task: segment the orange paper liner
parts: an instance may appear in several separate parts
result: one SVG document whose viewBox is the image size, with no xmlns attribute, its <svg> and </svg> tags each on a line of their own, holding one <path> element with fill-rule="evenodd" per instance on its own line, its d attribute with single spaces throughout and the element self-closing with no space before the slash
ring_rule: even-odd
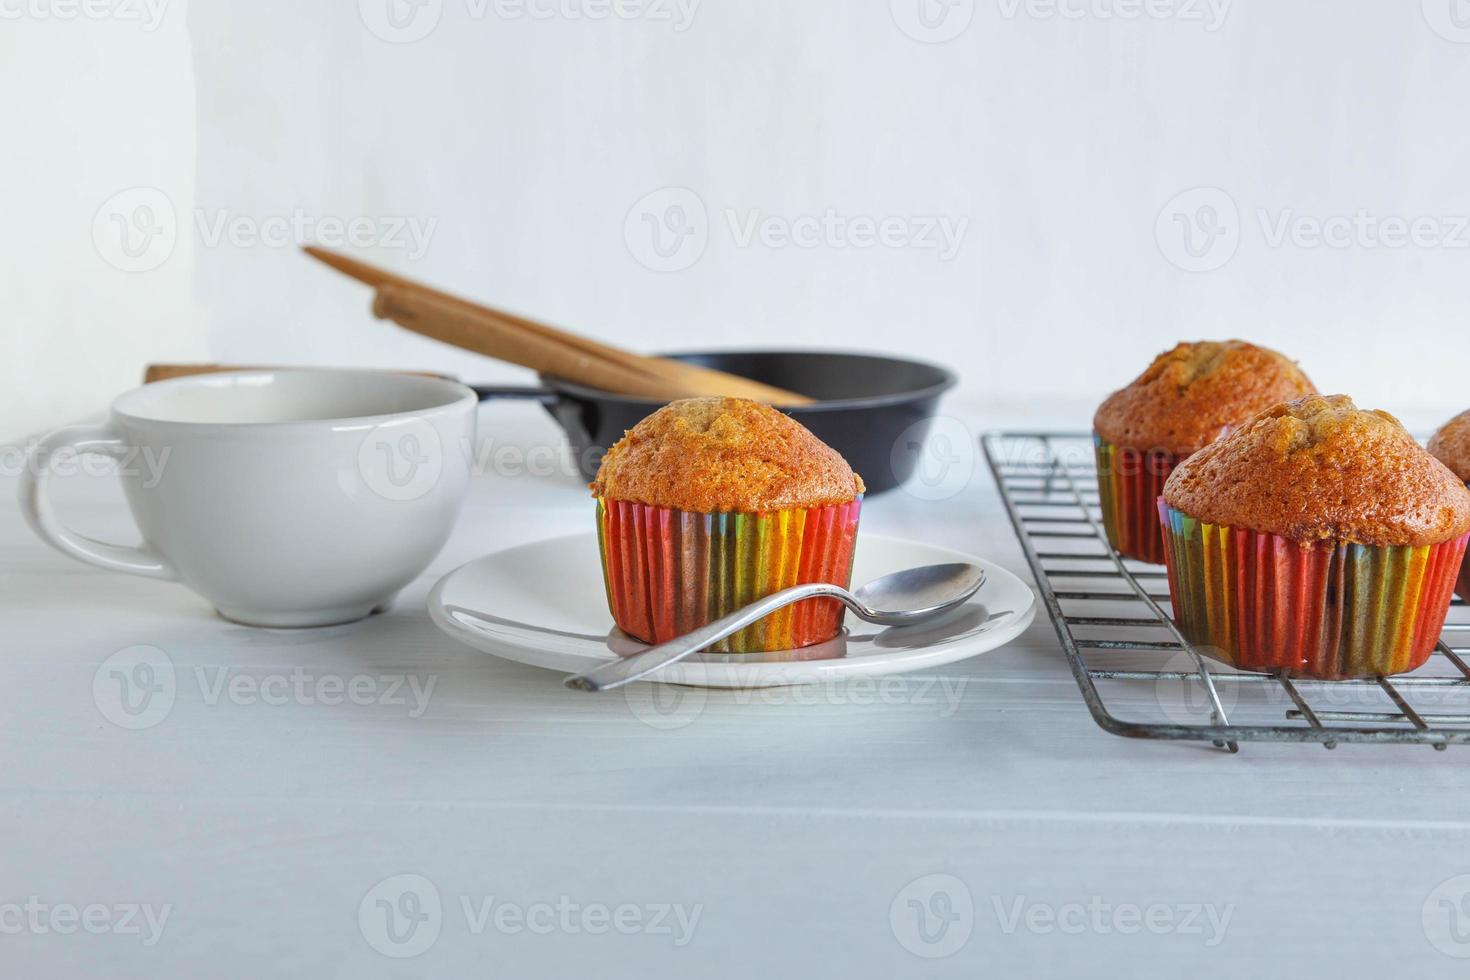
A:
<svg viewBox="0 0 1470 980">
<path fill-rule="evenodd" d="M 1165 547 L 1156 504 L 1168 477 L 1184 457 L 1161 451 L 1145 451 L 1115 446 L 1094 433 L 1099 495 L 1104 526 L 1110 546 L 1124 556 L 1152 564 L 1164 564 Z"/>
<path fill-rule="evenodd" d="M 687 512 L 635 503 L 599 499 L 597 512 L 599 536 L 609 608 L 618 627 L 626 634 L 648 643 L 662 644 L 772 593 L 801 583 L 826 582 L 846 587 L 850 580 L 861 497 L 847 504 L 755 514 Z M 719 653 L 764 652 L 791 649 L 831 640 L 840 631 L 845 607 L 834 599 L 808 599 L 778 611 L 708 648 Z"/>
<path fill-rule="evenodd" d="M 1239 668 L 1327 680 L 1396 674 L 1416 669 L 1426 661 L 1439 640 L 1469 535 L 1434 546 L 1379 547 L 1343 542 L 1303 545 L 1281 536 L 1201 522 L 1171 508 L 1161 499 L 1156 502 L 1166 545 L 1167 571 L 1176 624 L 1182 634 L 1202 651 Z"/>
</svg>

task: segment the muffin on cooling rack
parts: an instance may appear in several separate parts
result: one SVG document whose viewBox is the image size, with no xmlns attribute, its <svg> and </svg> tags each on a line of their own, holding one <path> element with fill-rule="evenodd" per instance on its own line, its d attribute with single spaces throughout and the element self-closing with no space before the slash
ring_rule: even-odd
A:
<svg viewBox="0 0 1470 980">
<path fill-rule="evenodd" d="M 1465 481 L 1470 487 L 1470 410 L 1450 420 L 1432 438 L 1428 446 L 1429 451 L 1448 467 L 1458 479 Z M 1456 589 L 1463 598 L 1470 602 L 1470 557 L 1462 565 Z"/>
<path fill-rule="evenodd" d="M 665 642 L 781 589 L 816 581 L 849 585 L 863 484 L 842 457 L 794 420 L 773 408 L 740 398 L 697 398 L 673 402 L 644 419 L 607 452 L 591 489 L 597 500 L 598 532 L 609 605 L 616 624 L 627 634 L 649 643 Z M 839 632 L 844 608 L 834 599 L 810 599 L 788 607 L 740 631 L 710 649 L 732 653 L 790 649 L 829 640 Z"/>
<path fill-rule="evenodd" d="M 1158 565 L 1165 561 L 1156 505 L 1166 479 L 1180 461 L 1270 406 L 1317 391 L 1295 363 L 1279 353 L 1238 340 L 1182 343 L 1155 358 L 1142 375 L 1104 401 L 1094 417 L 1094 437 L 1103 522 L 1111 547 L 1128 557 Z"/>
<path fill-rule="evenodd" d="M 1167 481 L 1159 506 L 1175 620 L 1184 636 L 1201 649 L 1240 668 L 1328 679 L 1396 674 L 1421 666 L 1437 644 L 1470 532 L 1470 489 L 1424 449 L 1388 413 L 1359 410 L 1347 396 L 1308 396 L 1270 409 L 1181 463 Z"/>
</svg>

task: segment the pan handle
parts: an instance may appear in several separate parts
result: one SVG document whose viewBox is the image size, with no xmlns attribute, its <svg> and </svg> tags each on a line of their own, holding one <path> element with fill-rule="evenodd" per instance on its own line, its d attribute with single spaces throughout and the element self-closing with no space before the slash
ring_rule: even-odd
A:
<svg viewBox="0 0 1470 980">
<path fill-rule="evenodd" d="M 517 385 L 471 385 L 481 402 L 499 400 L 525 400 L 534 401 L 548 408 L 557 402 L 559 396 L 553 391 L 544 387 Z"/>
</svg>

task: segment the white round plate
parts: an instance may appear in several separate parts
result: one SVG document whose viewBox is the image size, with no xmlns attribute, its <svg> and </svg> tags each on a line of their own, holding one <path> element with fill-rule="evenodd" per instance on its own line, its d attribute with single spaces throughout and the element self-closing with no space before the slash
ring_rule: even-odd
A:
<svg viewBox="0 0 1470 980">
<path fill-rule="evenodd" d="M 1017 577 L 994 563 L 937 546 L 868 535 L 859 537 L 852 580 L 856 585 L 890 572 L 921 565 L 961 561 L 972 562 L 985 568 L 987 580 L 975 597 L 943 618 L 911 627 L 885 628 L 866 623 L 848 613 L 844 634 L 826 643 L 791 651 L 754 654 L 698 654 L 663 669 L 652 680 L 705 687 L 742 688 L 809 683 L 826 679 L 884 675 L 947 664 L 996 649 L 1022 633 L 1035 617 L 1033 591 Z M 477 559 L 446 575 L 429 594 L 428 609 L 432 620 L 453 638 L 499 657 L 568 674 L 582 673 L 603 663 L 647 648 L 615 628 L 607 607 L 596 536 L 585 534 L 523 545 Z"/>
</svg>

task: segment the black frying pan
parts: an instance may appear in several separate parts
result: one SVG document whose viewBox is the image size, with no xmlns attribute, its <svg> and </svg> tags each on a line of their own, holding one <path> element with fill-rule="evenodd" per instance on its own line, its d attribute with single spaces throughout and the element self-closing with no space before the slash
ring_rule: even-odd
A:
<svg viewBox="0 0 1470 980">
<path fill-rule="evenodd" d="M 915 361 L 875 355 L 813 351 L 731 351 L 678 353 L 663 355 L 754 379 L 819 399 L 816 404 L 791 407 L 784 410 L 840 453 L 864 479 L 869 496 L 894 488 L 911 476 L 919 457 L 916 446 L 922 443 L 942 394 L 957 382 L 946 368 Z M 565 431 L 583 476 L 591 480 L 607 447 L 661 405 L 660 401 L 611 393 L 541 375 L 542 388 L 474 386 L 482 399 L 529 398 L 541 401 Z"/>
</svg>

